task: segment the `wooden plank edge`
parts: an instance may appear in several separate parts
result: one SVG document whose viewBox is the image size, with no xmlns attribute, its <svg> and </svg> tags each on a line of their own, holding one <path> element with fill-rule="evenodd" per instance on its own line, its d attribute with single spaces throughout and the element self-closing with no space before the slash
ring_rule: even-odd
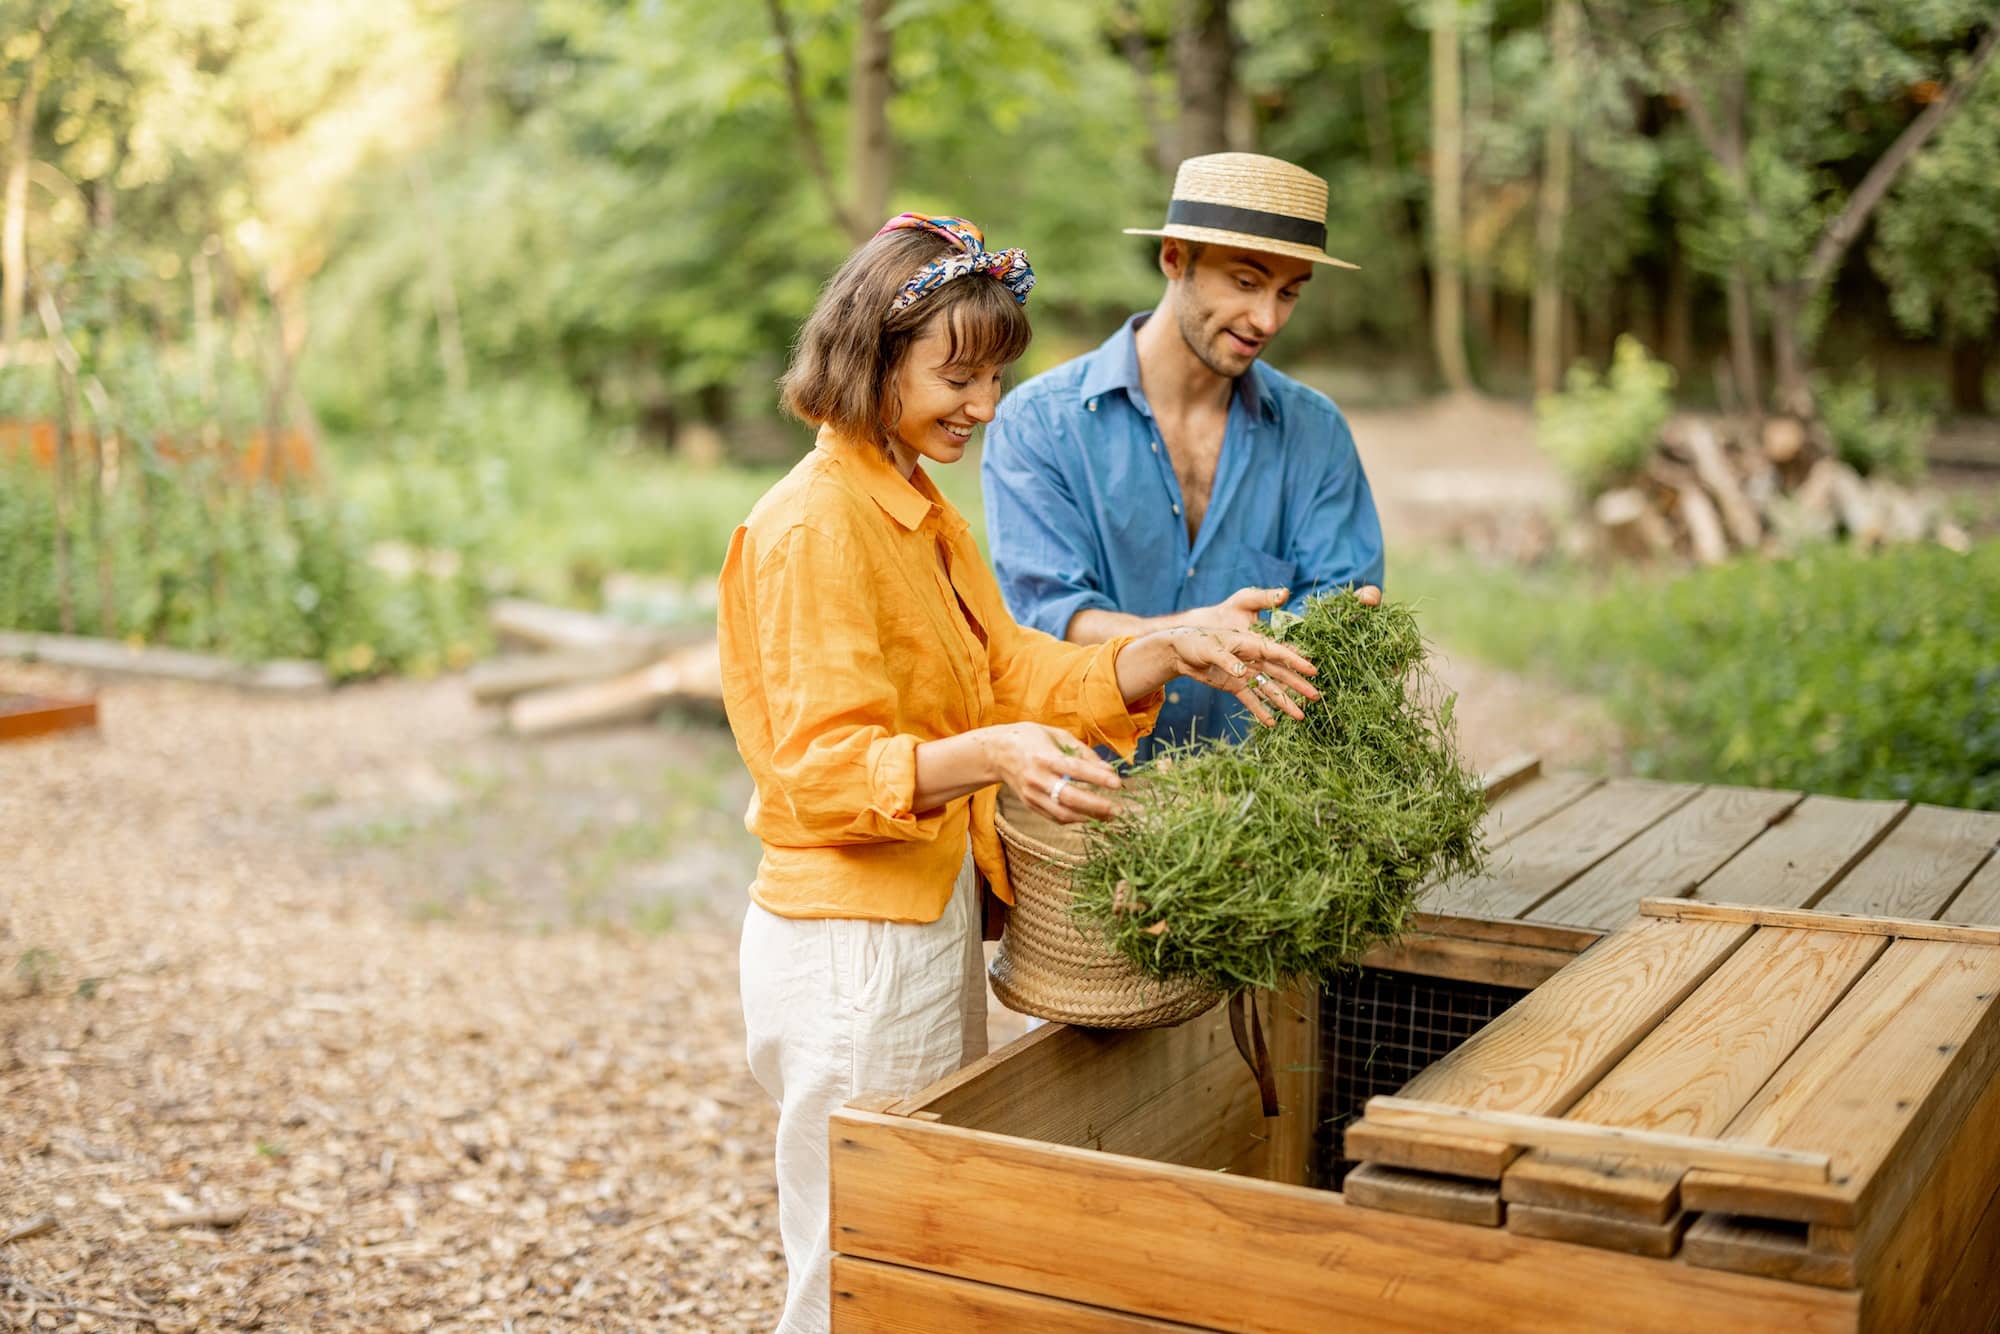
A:
<svg viewBox="0 0 2000 1334">
<path fill-rule="evenodd" d="M 1776 1181 L 1824 1183 L 1830 1175 L 1830 1159 L 1824 1154 L 1575 1121 L 1378 1095 L 1366 1102 L 1364 1119 L 1381 1126 L 1492 1140 L 1510 1145 L 1605 1154 L 1688 1167 L 1708 1167 Z"/>
<path fill-rule="evenodd" d="M 1539 754 L 1523 753 L 1509 757 L 1483 774 L 1481 780 L 1485 801 L 1488 806 L 1507 793 L 1541 776 L 1542 770 Z"/>
<path fill-rule="evenodd" d="M 1341 1189 L 1349 1202 L 1358 1206 L 1471 1226 L 1499 1227 L 1507 1214 L 1495 1183 L 1394 1168 L 1378 1163 L 1364 1163 L 1348 1172 Z"/>
<path fill-rule="evenodd" d="M 1509 1203 L 1506 1208 L 1506 1227 L 1517 1234 L 1660 1259 L 1671 1258 L 1677 1251 L 1689 1216 L 1676 1210 L 1663 1224 L 1615 1218 L 1529 1204 Z"/>
<path fill-rule="evenodd" d="M 832 1327 L 836 1334 L 925 1334 L 936 1330 L 973 1331 L 1060 1330 L 1068 1334 L 1175 1334 L 1200 1328 L 1168 1321 L 853 1256 L 835 1254 L 831 1265 Z"/>
<path fill-rule="evenodd" d="M 1878 917 L 1811 910 L 1775 909 L 1748 905 L 1653 897 L 1640 901 L 1640 916 L 1685 921 L 1734 922 L 1761 927 L 1855 932 L 1900 938 L 1964 944 L 2000 946 L 2000 927 L 1944 923 L 1932 920 Z"/>
<path fill-rule="evenodd" d="M 1689 1265 L 1828 1288 L 1851 1289 L 1856 1286 L 1856 1271 L 1853 1256 L 1817 1252 L 1809 1246 L 1804 1225 L 1712 1212 L 1701 1214 L 1687 1230 L 1681 1244 L 1681 1256 Z"/>
<path fill-rule="evenodd" d="M 79 700 L 63 698 L 37 697 L 35 703 L 30 707 L 0 715 L 0 741 L 17 741 L 97 726 L 98 708 L 95 700 Z"/>
</svg>

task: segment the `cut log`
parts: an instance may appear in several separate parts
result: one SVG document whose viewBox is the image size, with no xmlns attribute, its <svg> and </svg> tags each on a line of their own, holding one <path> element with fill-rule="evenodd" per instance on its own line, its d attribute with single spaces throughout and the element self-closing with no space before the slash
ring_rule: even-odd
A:
<svg viewBox="0 0 2000 1334">
<path fill-rule="evenodd" d="M 1774 463 L 1782 465 L 1797 459 L 1807 445 L 1807 433 L 1803 423 L 1794 418 L 1773 416 L 1764 422 L 1762 432 L 1762 444 L 1765 455 Z"/>
<path fill-rule="evenodd" d="M 1639 489 L 1627 487 L 1607 492 L 1599 496 L 1593 504 L 1594 516 L 1616 549 L 1628 555 L 1657 558 L 1672 551 L 1672 535 L 1668 526 Z"/>
<path fill-rule="evenodd" d="M 1685 447 L 1692 459 L 1696 477 L 1714 498 L 1731 539 L 1739 549 L 1755 551 L 1762 539 L 1762 524 L 1757 510 L 1744 493 L 1717 437 L 1704 422 L 1688 422 L 1682 432 Z"/>
<path fill-rule="evenodd" d="M 1836 460 L 1823 460 L 1833 503 L 1841 524 L 1851 540 L 1866 545 L 1875 545 L 1882 539 L 1882 523 L 1875 500 L 1868 486 L 1854 469 Z M 1816 464 L 1815 472 L 1822 466 Z"/>
<path fill-rule="evenodd" d="M 1714 565 L 1724 562 L 1729 555 L 1729 546 L 1719 514 L 1697 478 L 1689 470 L 1656 459 L 1649 469 L 1650 475 L 1674 494 L 1679 515 L 1688 532 L 1691 548 L 1695 558 L 1703 564 Z"/>
<path fill-rule="evenodd" d="M 501 704 L 528 692 L 598 680 L 638 669 L 657 657 L 657 650 L 647 643 L 560 650 L 500 657 L 475 664 L 468 674 L 468 685 L 475 701 L 482 704 Z"/>
<path fill-rule="evenodd" d="M 626 624 L 597 614 L 518 599 L 497 599 L 489 609 L 489 619 L 498 635 L 536 647 L 557 649 L 572 648 L 598 648 L 641 644 L 659 646 L 664 642 L 660 631 Z"/>
<path fill-rule="evenodd" d="M 721 701 L 721 673 L 718 643 L 714 640 L 680 651 L 642 669 L 606 680 L 544 690 L 522 695 L 513 701 L 508 710 L 509 726 L 523 736 L 537 736 L 568 729 L 642 719 L 652 716 L 671 700 L 697 700 L 712 703 Z"/>
</svg>

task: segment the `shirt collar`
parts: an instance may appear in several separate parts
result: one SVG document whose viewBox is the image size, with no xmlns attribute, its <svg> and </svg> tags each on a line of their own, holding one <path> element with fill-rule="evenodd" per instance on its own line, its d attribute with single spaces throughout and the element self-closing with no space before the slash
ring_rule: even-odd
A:
<svg viewBox="0 0 2000 1334">
<path fill-rule="evenodd" d="M 938 505 L 939 494 L 919 463 L 912 478 L 905 478 L 880 448 L 870 442 L 855 442 L 822 425 L 816 440 L 816 447 L 825 451 L 851 472 L 863 491 L 903 528 L 915 531 Z"/>
<path fill-rule="evenodd" d="M 1085 366 L 1079 389 L 1079 398 L 1087 404 L 1114 390 L 1124 390 L 1132 403 L 1150 415 L 1142 390 L 1136 348 L 1136 331 L 1152 315 L 1152 311 L 1135 313 L 1097 348 L 1084 356 Z M 1268 372 L 1259 360 L 1235 381 L 1237 392 L 1261 419 L 1276 420 L 1279 408 L 1278 399 L 1267 379 Z"/>
</svg>

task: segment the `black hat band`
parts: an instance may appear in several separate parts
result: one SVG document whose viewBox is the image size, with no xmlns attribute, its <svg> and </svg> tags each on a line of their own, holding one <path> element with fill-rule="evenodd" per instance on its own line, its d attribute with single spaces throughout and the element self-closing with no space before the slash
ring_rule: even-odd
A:
<svg viewBox="0 0 2000 1334">
<path fill-rule="evenodd" d="M 1325 224 L 1287 215 L 1227 205 L 1174 198 L 1167 209 L 1167 222 L 1233 232 L 1301 245 L 1323 250 L 1327 239 Z"/>
</svg>

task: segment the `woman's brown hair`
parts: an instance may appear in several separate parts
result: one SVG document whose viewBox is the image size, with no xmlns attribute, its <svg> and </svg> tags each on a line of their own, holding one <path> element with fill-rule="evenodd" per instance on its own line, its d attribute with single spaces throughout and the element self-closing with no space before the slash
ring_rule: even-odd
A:
<svg viewBox="0 0 2000 1334">
<path fill-rule="evenodd" d="M 916 228 L 881 233 L 857 249 L 828 282 L 795 342 L 790 363 L 780 383 L 782 407 L 801 420 L 887 449 L 902 411 L 894 377 L 909 347 L 942 318 L 948 339 L 946 366 L 1007 365 L 1018 359 L 1032 338 L 1025 309 L 1000 281 L 977 273 L 952 280 L 900 310 L 889 308 L 905 282 L 922 266 L 955 251 L 945 238 Z"/>
</svg>

